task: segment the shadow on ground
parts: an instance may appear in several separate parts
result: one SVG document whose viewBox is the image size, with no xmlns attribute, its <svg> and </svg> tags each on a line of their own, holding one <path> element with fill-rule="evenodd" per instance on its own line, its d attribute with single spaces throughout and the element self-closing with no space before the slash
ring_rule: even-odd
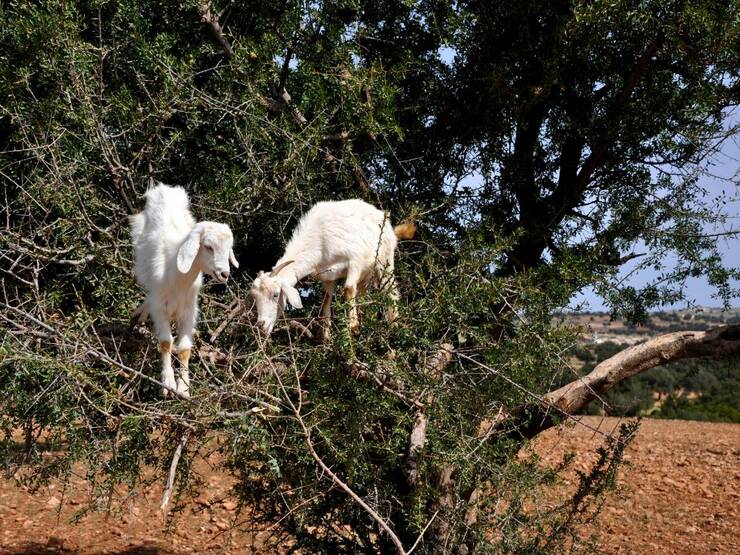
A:
<svg viewBox="0 0 740 555">
<path fill-rule="evenodd" d="M 0 555 L 73 555 L 81 553 L 80 549 L 66 548 L 62 546 L 50 545 L 39 543 L 29 542 L 25 544 L 11 549 L 0 550 Z M 133 546 L 117 551 L 105 551 L 110 555 L 167 555 L 173 552 L 168 550 L 150 546 Z"/>
</svg>

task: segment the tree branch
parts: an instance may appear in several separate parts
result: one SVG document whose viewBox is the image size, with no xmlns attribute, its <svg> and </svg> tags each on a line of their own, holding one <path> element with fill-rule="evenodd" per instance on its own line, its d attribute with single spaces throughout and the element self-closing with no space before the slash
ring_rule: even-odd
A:
<svg viewBox="0 0 740 555">
<path fill-rule="evenodd" d="M 298 402 L 294 403 L 284 385 L 278 374 L 274 374 L 278 382 L 288 404 L 291 408 L 297 422 L 302 429 L 307 447 L 311 456 L 327 476 L 370 516 L 389 537 L 391 541 L 400 555 L 406 555 L 407 553 L 400 539 L 383 517 L 369 505 L 346 483 L 336 474 L 331 469 L 323 460 L 315 450 L 311 435 L 311 431 L 305 422 L 301 413 L 303 402 L 301 391 L 300 378 L 296 371 L 296 376 L 298 395 Z"/>
<path fill-rule="evenodd" d="M 726 358 L 740 355 L 740 324 L 716 328 L 708 331 L 675 332 L 659 336 L 641 344 L 633 346 L 598 364 L 591 373 L 545 395 L 544 400 L 546 404 L 566 413 L 572 414 L 583 408 L 597 396 L 605 393 L 624 380 L 655 367 L 684 359 L 705 357 L 718 358 Z"/>
<path fill-rule="evenodd" d="M 709 358 L 720 359 L 740 356 L 740 325 L 729 325 L 705 331 L 683 331 L 661 335 L 641 344 L 633 346 L 598 364 L 592 372 L 540 397 L 536 397 L 532 402 L 502 413 L 485 433 L 486 438 L 500 434 L 531 438 L 555 425 L 558 421 L 552 417 L 558 414 L 570 418 L 596 398 L 600 397 L 623 381 L 652 368 L 690 358 Z"/>
<path fill-rule="evenodd" d="M 560 175 L 557 188 L 547 197 L 542 198 L 531 175 L 531 159 L 537 142 L 537 135 L 547 113 L 546 107 L 541 100 L 535 102 L 526 120 L 521 121 L 516 135 L 514 157 L 505 165 L 508 172 L 515 172 L 507 177 L 520 208 L 519 221 L 526 231 L 507 255 L 507 262 L 498 271 L 498 275 L 508 275 L 538 264 L 553 232 L 568 213 L 578 205 L 591 181 L 594 172 L 603 162 L 619 131 L 618 123 L 626 105 L 640 81 L 647 72 L 654 57 L 663 45 L 663 38 L 657 38 L 646 47 L 624 79 L 624 85 L 605 115 L 603 131 L 591 146 L 590 152 L 577 172 L 584 143 L 581 135 L 574 135 L 565 141 L 561 155 Z"/>
<path fill-rule="evenodd" d="M 211 1 L 200 4 L 199 11 L 201 16 L 201 20 L 206 26 L 211 34 L 216 40 L 220 46 L 226 58 L 229 59 L 233 57 L 233 49 L 223 33 L 223 29 L 219 22 L 219 16 L 211 10 Z"/>
<path fill-rule="evenodd" d="M 435 400 L 430 395 L 426 400 L 425 405 L 417 406 L 417 412 L 414 424 L 409 435 L 409 445 L 403 470 L 408 486 L 414 487 L 418 481 L 419 460 L 426 441 L 426 434 L 428 423 L 428 417 L 425 413 L 425 408 Z M 454 349 L 453 345 L 448 343 L 442 343 L 437 351 L 426 359 L 423 366 L 423 373 L 435 381 L 441 381 L 444 370 L 452 361 Z"/>
<path fill-rule="evenodd" d="M 607 124 L 614 121 L 619 115 L 638 84 L 646 72 L 653 58 L 662 45 L 662 39 L 658 39 L 651 42 L 637 61 L 627 77 L 623 88 L 614 103 L 612 109 L 607 117 Z M 592 149 L 590 154 L 585 161 L 577 177 L 577 189 L 583 189 L 590 180 L 593 173 L 605 156 L 613 140 L 614 134 L 614 126 L 607 125 L 602 138 Z"/>
<path fill-rule="evenodd" d="M 353 377 L 360 380 L 375 384 L 380 390 L 395 396 L 410 405 L 423 409 L 425 404 L 418 400 L 409 398 L 405 393 L 403 384 L 382 369 L 373 370 L 367 364 L 357 361 L 345 364 L 346 371 Z"/>
</svg>

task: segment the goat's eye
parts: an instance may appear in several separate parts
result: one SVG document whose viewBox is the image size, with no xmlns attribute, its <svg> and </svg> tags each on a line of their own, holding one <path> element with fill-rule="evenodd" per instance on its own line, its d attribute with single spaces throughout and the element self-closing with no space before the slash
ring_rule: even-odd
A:
<svg viewBox="0 0 740 555">
<path fill-rule="evenodd" d="M 213 247 L 209 245 L 204 245 L 204 248 L 208 251 L 212 251 L 213 249 Z"/>
<path fill-rule="evenodd" d="M 273 295 L 273 299 L 278 299 L 279 295 L 279 293 L 274 293 Z"/>
</svg>

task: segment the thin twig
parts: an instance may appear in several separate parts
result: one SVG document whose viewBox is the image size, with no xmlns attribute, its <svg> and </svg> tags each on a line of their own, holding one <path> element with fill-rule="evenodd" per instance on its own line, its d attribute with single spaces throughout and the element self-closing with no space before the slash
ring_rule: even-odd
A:
<svg viewBox="0 0 740 555">
<path fill-rule="evenodd" d="M 292 410 L 297 421 L 303 432 L 308 450 L 312 457 L 321 468 L 324 473 L 338 486 L 354 500 L 361 508 L 365 510 L 388 535 L 395 546 L 399 555 L 407 555 L 402 543 L 395 533 L 385 520 L 342 480 L 326 465 L 316 451 L 313 444 L 310 431 L 307 427 L 301 415 L 300 409 L 302 398 L 301 393 L 300 381 L 297 382 L 297 387 L 299 394 L 299 406 L 296 407 L 289 395 L 282 381 L 276 372 L 275 375 L 286 399 Z"/>
</svg>

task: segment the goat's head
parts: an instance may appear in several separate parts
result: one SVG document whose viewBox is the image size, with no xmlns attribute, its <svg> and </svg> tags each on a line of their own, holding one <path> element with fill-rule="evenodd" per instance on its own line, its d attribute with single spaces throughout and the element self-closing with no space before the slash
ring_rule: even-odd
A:
<svg viewBox="0 0 740 555">
<path fill-rule="evenodd" d="M 228 279 L 230 274 L 229 267 L 229 261 L 235 268 L 239 267 L 233 252 L 233 235 L 228 225 L 219 223 L 206 221 L 197 223 L 179 249 L 177 257 L 177 267 L 180 272 L 188 273 L 196 260 L 201 271 L 206 272 L 220 282 L 225 283 Z"/>
<path fill-rule="evenodd" d="M 287 303 L 296 308 L 303 308 L 299 293 L 287 278 L 278 275 L 281 269 L 293 262 L 289 261 L 274 268 L 270 273 L 260 272 L 253 282 L 250 293 L 256 305 L 258 318 L 257 322 L 263 333 L 269 336 L 272 331 L 277 320 L 282 314 Z"/>
</svg>

